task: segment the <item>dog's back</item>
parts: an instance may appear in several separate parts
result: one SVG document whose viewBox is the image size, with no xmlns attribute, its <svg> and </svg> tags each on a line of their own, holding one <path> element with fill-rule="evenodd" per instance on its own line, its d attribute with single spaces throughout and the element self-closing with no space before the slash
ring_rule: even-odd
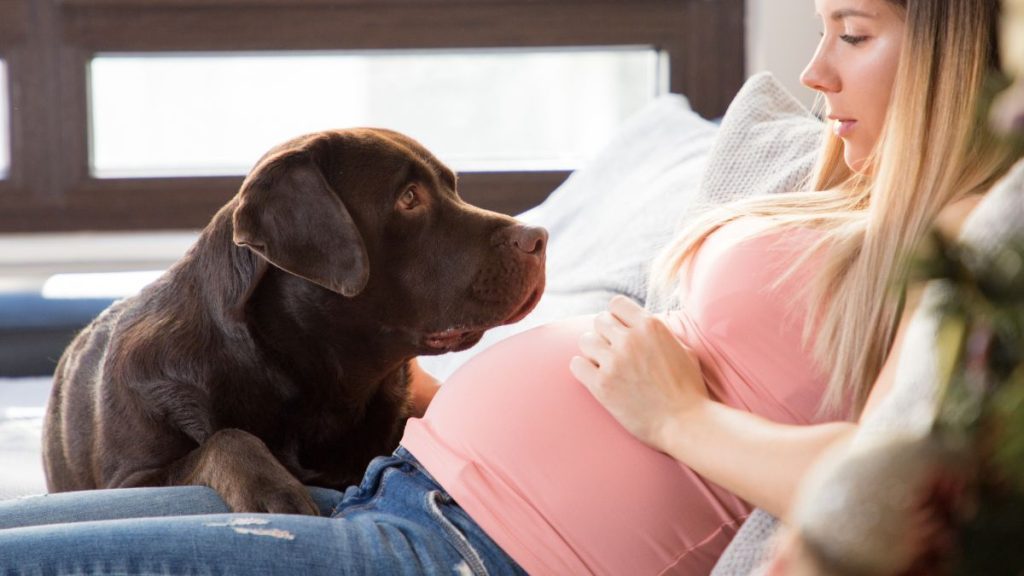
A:
<svg viewBox="0 0 1024 576">
<path fill-rule="evenodd" d="M 90 489 L 98 486 L 93 466 L 95 445 L 93 435 L 99 428 L 103 415 L 96 412 L 103 408 L 95 399 L 102 384 L 102 372 L 112 335 L 124 310 L 132 304 L 130 299 L 119 301 L 106 310 L 77 335 L 62 356 L 55 370 L 53 387 L 47 407 L 43 432 L 43 460 L 49 492 Z"/>
<path fill-rule="evenodd" d="M 62 491 L 167 483 L 164 467 L 207 439 L 214 431 L 207 386 L 213 380 L 224 382 L 217 370 L 231 372 L 239 356 L 247 359 L 246 365 L 235 369 L 258 388 L 258 377 L 273 378 L 273 371 L 259 363 L 243 321 L 226 321 L 234 312 L 224 303 L 235 298 L 258 257 L 230 243 L 230 209 L 219 212 L 184 258 L 140 293 L 113 304 L 75 337 L 58 362 L 44 424 L 43 457 L 49 491 Z"/>
</svg>

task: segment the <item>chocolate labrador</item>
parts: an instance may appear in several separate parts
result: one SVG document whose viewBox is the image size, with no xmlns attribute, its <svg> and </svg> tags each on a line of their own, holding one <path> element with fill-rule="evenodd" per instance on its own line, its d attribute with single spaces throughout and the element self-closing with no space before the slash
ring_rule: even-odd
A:
<svg viewBox="0 0 1024 576">
<path fill-rule="evenodd" d="M 476 343 L 487 328 L 519 320 L 535 305 L 543 289 L 546 231 L 468 205 L 457 196 L 455 174 L 414 140 L 395 132 L 373 128 L 316 133 L 292 140 L 268 152 L 245 179 L 237 195 L 217 213 L 188 253 L 159 279 L 133 297 L 115 303 L 77 336 L 59 361 L 45 421 L 43 455 L 50 491 L 190 484 L 209 485 L 237 512 L 318 513 L 303 484 L 342 488 L 358 480 L 370 459 L 395 449 L 409 411 L 408 362 L 416 356 L 464 349 Z"/>
</svg>

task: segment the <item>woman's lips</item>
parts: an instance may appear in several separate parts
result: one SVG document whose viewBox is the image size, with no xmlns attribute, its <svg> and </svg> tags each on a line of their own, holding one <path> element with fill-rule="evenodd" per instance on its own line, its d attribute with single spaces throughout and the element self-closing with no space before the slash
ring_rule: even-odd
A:
<svg viewBox="0 0 1024 576">
<path fill-rule="evenodd" d="M 841 119 L 833 119 L 833 131 L 836 136 L 840 138 L 846 138 L 852 131 L 857 123 L 857 120 Z"/>
</svg>

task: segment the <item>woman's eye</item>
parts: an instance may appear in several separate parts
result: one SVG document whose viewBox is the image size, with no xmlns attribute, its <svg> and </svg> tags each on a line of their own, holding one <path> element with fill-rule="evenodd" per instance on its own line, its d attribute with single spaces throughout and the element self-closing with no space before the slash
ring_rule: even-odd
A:
<svg viewBox="0 0 1024 576">
<path fill-rule="evenodd" d="M 841 40 L 851 45 L 855 46 L 863 42 L 867 39 L 867 36 L 858 36 L 846 34 L 840 36 Z"/>
</svg>

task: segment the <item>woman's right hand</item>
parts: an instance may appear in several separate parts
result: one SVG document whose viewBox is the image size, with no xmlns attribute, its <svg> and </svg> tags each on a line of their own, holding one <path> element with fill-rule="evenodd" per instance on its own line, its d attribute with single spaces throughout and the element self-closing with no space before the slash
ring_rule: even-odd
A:
<svg viewBox="0 0 1024 576">
<path fill-rule="evenodd" d="M 671 424 L 688 411 L 710 400 L 697 357 L 681 343 L 662 321 L 626 297 L 616 297 L 609 303 L 609 311 L 596 315 L 593 329 L 580 337 L 580 356 L 574 356 L 570 363 L 571 372 L 627 430 L 642 441 L 659 450 L 667 451 Z"/>
</svg>

